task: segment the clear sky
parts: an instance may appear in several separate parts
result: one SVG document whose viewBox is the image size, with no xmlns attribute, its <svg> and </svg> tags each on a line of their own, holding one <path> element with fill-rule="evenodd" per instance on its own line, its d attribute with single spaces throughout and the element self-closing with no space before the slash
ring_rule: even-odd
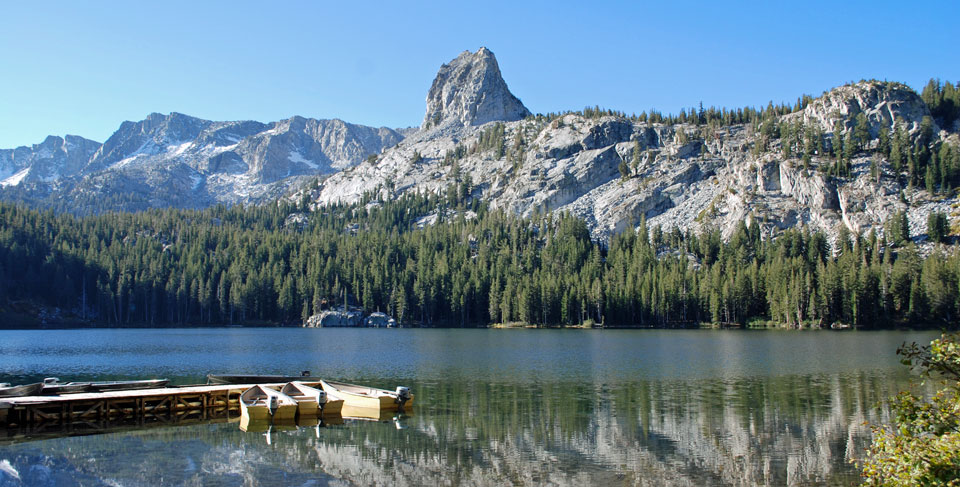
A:
<svg viewBox="0 0 960 487">
<path fill-rule="evenodd" d="M 866 77 L 905 82 L 919 91 L 930 77 L 960 81 L 960 58 L 956 34 L 960 2 L 855 1 L 823 2 L 690 2 L 663 0 L 655 2 L 295 2 L 195 1 L 47 2 L 39 1 L 0 2 L 0 149 L 39 143 L 48 135 L 76 134 L 102 142 L 125 120 L 140 120 L 151 112 L 178 112 L 213 120 L 252 119 L 267 122 L 298 115 L 390 127 L 418 126 L 424 114 L 426 93 L 439 66 L 464 51 L 486 46 L 494 52 L 510 89 L 533 112 L 547 113 L 596 105 L 629 113 L 652 109 L 673 113 L 696 104 L 735 107 L 794 100 L 803 93 L 817 95 L 834 86 Z"/>
</svg>

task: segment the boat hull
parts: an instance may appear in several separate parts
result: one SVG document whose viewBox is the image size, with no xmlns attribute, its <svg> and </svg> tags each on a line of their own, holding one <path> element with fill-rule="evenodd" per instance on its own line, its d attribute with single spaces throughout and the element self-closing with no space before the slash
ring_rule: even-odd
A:
<svg viewBox="0 0 960 487">
<path fill-rule="evenodd" d="M 169 381 L 165 379 L 160 379 L 156 380 L 145 380 L 123 381 L 91 382 L 89 391 L 100 392 L 126 390 L 131 390 L 157 388 L 166 386 Z"/>
<path fill-rule="evenodd" d="M 364 408 L 350 406 L 343 408 L 342 415 L 344 419 L 382 421 L 389 421 L 393 419 L 397 413 L 396 410 L 369 408 Z"/>
<path fill-rule="evenodd" d="M 266 405 L 249 405 L 246 403 L 241 401 L 241 421 L 248 423 L 253 422 L 269 422 L 271 418 L 269 407 Z"/>
<path fill-rule="evenodd" d="M 43 387 L 43 383 L 35 383 L 31 384 L 0 388 L 0 397 L 13 397 L 32 396 L 40 394 Z"/>
<path fill-rule="evenodd" d="M 40 394 L 44 395 L 56 395 L 87 392 L 91 389 L 90 383 L 68 383 L 64 384 L 44 384 Z"/>
<path fill-rule="evenodd" d="M 297 400 L 297 415 L 300 417 L 317 417 L 320 413 L 320 409 L 319 405 L 315 400 L 307 399 L 302 400 L 298 398 L 294 398 Z"/>
<path fill-rule="evenodd" d="M 245 418 L 249 421 L 273 420 L 275 422 L 294 422 L 298 407 L 297 401 L 276 390 L 261 386 L 255 385 L 242 393 L 240 397 L 241 409 L 241 421 Z"/>
<path fill-rule="evenodd" d="M 304 381 L 309 382 L 315 378 L 308 376 L 295 376 L 273 375 L 221 375 L 207 374 L 207 384 L 266 384 L 283 383 L 295 381 Z"/>
<path fill-rule="evenodd" d="M 328 398 L 327 402 L 323 406 L 321 413 L 324 416 L 338 416 L 342 414 L 342 410 L 344 405 L 344 400 L 340 399 L 332 400 Z"/>
<path fill-rule="evenodd" d="M 298 411 L 298 404 L 286 404 L 278 406 L 273 412 L 272 417 L 274 423 L 295 423 L 297 411 Z"/>
<path fill-rule="evenodd" d="M 344 407 L 367 409 L 390 410 L 397 410 L 402 406 L 396 394 L 390 391 L 362 386 L 331 381 L 321 381 L 321 386 L 326 390 L 333 393 L 344 400 Z M 403 407 L 410 407 L 413 403 L 413 395 L 411 394 L 408 400 L 404 402 Z"/>
</svg>

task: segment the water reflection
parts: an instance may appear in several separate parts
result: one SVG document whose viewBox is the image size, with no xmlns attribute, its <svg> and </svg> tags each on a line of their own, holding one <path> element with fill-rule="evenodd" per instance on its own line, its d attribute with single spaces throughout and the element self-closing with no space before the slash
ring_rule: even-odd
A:
<svg viewBox="0 0 960 487">
<path fill-rule="evenodd" d="M 155 485 L 304 485 L 338 483 L 365 485 L 599 485 L 831 485 L 856 483 L 858 476 L 850 462 L 869 444 L 869 429 L 864 423 L 889 420 L 875 405 L 903 385 L 904 377 L 875 372 L 858 372 L 723 379 L 642 379 L 612 383 L 594 382 L 421 381 L 411 384 L 421 402 L 410 412 L 344 411 L 344 417 L 297 425 L 243 425 L 231 422 L 125 431 L 93 436 L 39 440 L 0 446 L 0 462 L 6 460 L 21 480 L 0 469 L 0 485 Z"/>
</svg>

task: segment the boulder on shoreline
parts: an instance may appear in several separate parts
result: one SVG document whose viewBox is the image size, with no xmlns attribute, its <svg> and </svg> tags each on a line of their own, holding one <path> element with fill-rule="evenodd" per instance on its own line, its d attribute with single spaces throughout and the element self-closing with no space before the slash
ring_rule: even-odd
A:
<svg viewBox="0 0 960 487">
<path fill-rule="evenodd" d="M 345 310 L 327 310 L 311 316 L 303 323 L 302 327 L 366 327 L 389 328 L 396 326 L 396 322 L 393 318 L 386 314 L 381 312 L 374 312 L 365 317 L 363 311 L 358 309 Z"/>
</svg>

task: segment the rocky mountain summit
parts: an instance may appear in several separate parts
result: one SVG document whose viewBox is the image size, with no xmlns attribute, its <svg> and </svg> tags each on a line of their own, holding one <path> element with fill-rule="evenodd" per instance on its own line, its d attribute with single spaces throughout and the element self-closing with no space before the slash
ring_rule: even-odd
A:
<svg viewBox="0 0 960 487">
<path fill-rule="evenodd" d="M 9 187 L 24 184 L 40 185 L 57 181 L 61 178 L 76 175 L 85 166 L 100 147 L 100 143 L 77 136 L 67 135 L 66 137 L 48 136 L 42 143 L 31 146 L 5 150 L 0 150 L 0 186 Z"/>
<path fill-rule="evenodd" d="M 356 125 L 337 120 L 321 120 L 298 117 L 271 123 L 251 121 L 219 122 L 204 120 L 177 113 L 166 115 L 155 113 L 138 122 L 126 122 L 103 144 L 73 136 L 48 138 L 44 143 L 0 152 L 0 182 L 3 186 L 1 197 L 83 213 L 111 210 L 139 210 L 158 207 L 200 208 L 219 203 L 262 202 L 277 198 L 303 183 L 307 178 L 326 175 L 358 163 L 365 158 L 399 142 L 405 136 L 392 129 Z"/>
<path fill-rule="evenodd" d="M 864 235 L 875 229 L 882 235 L 884 223 L 896 212 L 907 212 L 913 237 L 926 234 L 926 215 L 933 211 L 946 212 L 953 223 L 958 221 L 957 203 L 948 180 L 960 175 L 956 135 L 940 130 L 920 96 L 904 84 L 867 81 L 842 86 L 792 107 L 771 107 L 758 111 L 702 111 L 672 120 L 643 116 L 634 118 L 596 108 L 553 116 L 524 116 L 528 111 L 509 91 L 497 72 L 493 83 L 478 82 L 475 73 L 489 73 L 496 64 L 490 51 L 482 49 L 475 53 L 466 52 L 441 68 L 428 95 L 423 128 L 375 159 L 337 173 L 309 192 L 318 205 L 359 201 L 365 193 L 388 199 L 413 191 L 444 194 L 455 190 L 490 202 L 492 206 L 527 216 L 540 212 L 569 212 L 585 220 L 596 238 L 605 239 L 615 233 L 638 227 L 643 219 L 651 227 L 698 231 L 719 228 L 728 237 L 741 222 L 759 222 L 767 235 L 802 225 L 836 236 L 842 227 Z M 923 168 L 936 165 L 935 188 L 922 185 Z M 506 109 L 490 110 L 490 99 L 509 101 Z"/>
<path fill-rule="evenodd" d="M 472 126 L 481 125 L 493 121 L 512 121 L 519 120 L 531 115 L 530 111 L 511 93 L 502 77 L 495 56 L 488 49 L 481 47 L 476 53 L 465 51 L 449 63 L 441 67 L 427 95 L 427 108 L 421 128 L 425 130 L 435 127 L 448 126 Z"/>
</svg>

